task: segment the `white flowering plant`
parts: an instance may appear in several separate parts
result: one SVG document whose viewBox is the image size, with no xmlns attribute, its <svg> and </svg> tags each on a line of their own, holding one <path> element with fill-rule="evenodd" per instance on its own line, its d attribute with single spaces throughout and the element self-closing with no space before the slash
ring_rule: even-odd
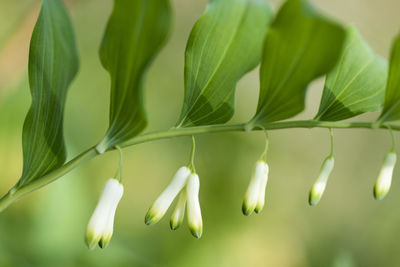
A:
<svg viewBox="0 0 400 267">
<path fill-rule="evenodd" d="M 306 0 L 288 0 L 275 12 L 265 0 L 211 0 L 205 11 L 192 28 L 185 51 L 184 84 L 184 99 L 180 116 L 173 128 L 151 132 L 144 132 L 147 122 L 143 96 L 146 83 L 146 70 L 167 41 L 171 29 L 172 10 L 169 0 L 114 0 L 114 7 L 107 24 L 99 54 L 101 63 L 110 75 L 110 95 L 109 126 L 101 140 L 66 163 L 67 146 L 64 141 L 63 125 L 64 111 L 68 90 L 79 69 L 79 59 L 72 25 L 67 9 L 61 0 L 42 0 L 41 9 L 31 38 L 29 61 L 29 82 L 32 100 L 22 131 L 23 165 L 21 178 L 0 200 L 0 212 L 21 197 L 58 179 L 88 160 L 113 150 L 120 151 L 120 164 L 115 175 L 107 180 L 97 206 L 89 220 L 86 233 L 86 244 L 91 250 L 98 244 L 102 249 L 109 244 L 113 231 L 114 217 L 124 192 L 122 165 L 123 149 L 140 143 L 169 138 L 187 136 L 192 138 L 192 151 L 188 164 L 178 169 L 171 182 L 153 203 L 145 216 L 145 223 L 150 226 L 162 219 L 175 200 L 176 204 L 170 218 L 171 230 L 178 229 L 186 215 L 190 232 L 199 239 L 204 231 L 200 203 L 200 178 L 195 169 L 195 136 L 208 133 L 235 131 L 261 131 L 265 133 L 265 150 L 255 164 L 248 188 L 244 193 L 242 212 L 246 216 L 263 211 L 270 167 L 267 162 L 268 131 L 292 128 L 325 128 L 329 130 L 331 149 L 323 163 L 318 177 L 309 192 L 309 204 L 313 206 L 319 204 L 327 186 L 328 179 L 334 168 L 333 129 L 367 128 L 385 130 L 391 134 L 392 146 L 386 156 L 373 189 L 373 196 L 378 200 L 383 199 L 389 192 L 396 160 L 394 132 L 400 129 L 395 122 L 400 120 L 400 35 L 394 38 L 388 62 L 374 52 L 354 26 L 344 26 L 323 14 Z M 248 121 L 236 124 L 228 123 L 235 111 L 235 92 L 237 81 L 259 65 L 260 84 L 258 103 L 254 116 Z M 318 112 L 309 120 L 288 120 L 304 110 L 307 86 L 319 77 L 326 77 Z M 368 112 L 381 112 L 375 121 L 347 121 L 352 118 Z"/>
</svg>

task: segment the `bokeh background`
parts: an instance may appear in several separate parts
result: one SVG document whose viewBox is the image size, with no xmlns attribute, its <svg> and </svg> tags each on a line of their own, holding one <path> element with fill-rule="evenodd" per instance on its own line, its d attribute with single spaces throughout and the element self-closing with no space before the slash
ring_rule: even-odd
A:
<svg viewBox="0 0 400 267">
<path fill-rule="evenodd" d="M 384 155 L 390 149 L 390 137 L 387 132 L 378 130 L 334 130 L 336 164 L 323 199 L 317 207 L 309 207 L 307 201 L 308 191 L 316 177 L 323 159 L 329 152 L 329 135 L 326 129 L 291 129 L 270 132 L 270 148 L 269 152 L 270 176 L 267 192 L 265 209 L 261 214 L 246 217 L 241 214 L 241 203 L 254 163 L 262 152 L 265 143 L 261 132 L 213 134 L 198 136 L 196 167 L 201 179 L 200 198 L 204 223 L 204 235 L 199 241 L 190 235 L 186 223 L 177 232 L 169 230 L 169 215 L 157 224 L 149 227 L 144 224 L 144 216 L 148 208 L 170 180 L 176 169 L 189 161 L 190 139 L 185 137 L 142 144 L 126 149 L 124 162 L 125 194 L 117 210 L 114 235 L 108 249 L 88 251 L 83 240 L 86 226 L 106 179 L 113 175 L 118 164 L 118 153 L 108 153 L 81 166 L 53 184 L 23 198 L 0 214 L 0 266 L 252 266 L 321 266 L 344 267 L 369 266 L 400 266 L 400 215 L 398 207 L 400 200 L 400 171 L 396 168 L 391 192 L 383 201 L 377 202 L 372 198 L 372 189 Z M 30 103 L 30 97 L 27 79 L 27 64 L 29 41 L 41 1 L 36 0 L 0 1 L 0 194 L 6 193 L 20 177 L 22 162 L 21 137 L 22 124 Z M 104 27 L 112 7 L 112 0 L 67 0 L 67 4 L 75 26 L 81 62 L 80 72 L 70 89 L 66 108 L 65 131 L 70 158 L 99 141 L 106 130 L 108 113 L 109 79 L 98 58 L 98 50 Z M 173 0 L 174 22 L 170 40 L 149 70 L 146 83 L 146 105 L 149 121 L 148 131 L 171 128 L 178 118 L 183 97 L 183 66 L 185 45 L 191 28 L 206 6 L 207 0 Z M 392 39 L 400 30 L 400 0 L 314 0 L 315 4 L 328 15 L 344 24 L 355 24 L 376 52 L 387 59 Z M 258 70 L 256 69 L 239 82 L 237 90 L 236 113 L 232 121 L 236 122 L 250 119 L 255 110 L 258 93 Z M 323 78 L 312 84 L 307 95 L 307 109 L 296 118 L 310 119 L 317 111 L 323 85 Z M 369 114 L 356 118 L 360 120 L 374 119 L 378 114 Z M 271 3 L 277 10 L 282 1 L 275 0 Z"/>
</svg>

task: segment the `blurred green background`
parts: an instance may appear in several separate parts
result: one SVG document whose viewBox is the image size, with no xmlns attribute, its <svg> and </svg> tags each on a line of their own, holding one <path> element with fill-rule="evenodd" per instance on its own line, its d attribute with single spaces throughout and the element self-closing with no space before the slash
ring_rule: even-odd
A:
<svg viewBox="0 0 400 267">
<path fill-rule="evenodd" d="M 310 208 L 307 202 L 308 190 L 316 178 L 323 159 L 329 152 L 329 131 L 322 129 L 290 129 L 270 132 L 270 148 L 269 152 L 270 178 L 267 190 L 265 210 L 260 214 L 246 217 L 241 214 L 241 204 L 254 163 L 262 152 L 264 144 L 263 133 L 230 133 L 202 135 L 197 138 L 198 148 L 196 167 L 201 179 L 200 199 L 204 223 L 204 234 L 200 240 L 193 238 L 184 224 L 177 232 L 169 230 L 169 214 L 159 223 L 149 227 L 144 224 L 144 215 L 151 204 L 168 183 L 177 168 L 187 163 L 190 150 L 190 139 L 185 137 L 138 145 L 125 150 L 124 172 L 125 178 L 125 194 L 117 210 L 114 233 L 110 246 L 104 250 L 88 251 L 83 240 L 85 229 L 105 181 L 114 174 L 118 164 L 118 154 L 114 152 L 99 157 L 85 164 L 51 185 L 25 197 L 0 214 L 0 266 L 274 266 L 323 266 L 344 267 L 367 266 L 400 266 L 400 214 L 397 209 L 400 198 L 400 172 L 396 168 L 391 192 L 383 201 L 377 202 L 372 198 L 372 189 L 384 155 L 390 149 L 390 135 L 384 131 L 358 130 L 334 130 L 336 165 L 320 205 Z M 30 101 L 27 79 L 27 63 L 29 40 L 41 1 L 36 0 L 0 1 L 0 194 L 5 193 L 19 179 L 22 164 L 21 129 Z M 112 0 L 68 0 L 67 4 L 75 26 L 81 60 L 80 72 L 70 89 L 66 110 L 65 129 L 70 158 L 99 141 L 107 128 L 109 84 L 108 74 L 101 67 L 97 54 L 104 27 L 112 7 Z M 146 83 L 146 104 L 149 121 L 148 130 L 167 129 L 173 125 L 178 117 L 183 97 L 183 65 L 185 44 L 192 26 L 206 6 L 207 0 L 173 0 L 174 24 L 170 40 L 149 70 Z M 400 0 L 314 0 L 315 4 L 331 17 L 346 24 L 356 24 L 365 38 L 380 55 L 388 57 L 391 41 L 400 28 Z M 254 70 L 238 83 L 236 113 L 232 121 L 244 121 L 250 119 L 255 110 L 258 93 L 258 71 Z M 307 109 L 296 118 L 309 119 L 316 113 L 323 85 L 323 78 L 313 83 L 307 95 Z M 376 118 L 378 114 L 368 114 L 357 119 L 363 120 Z M 272 1 L 276 10 L 283 1 Z"/>
</svg>

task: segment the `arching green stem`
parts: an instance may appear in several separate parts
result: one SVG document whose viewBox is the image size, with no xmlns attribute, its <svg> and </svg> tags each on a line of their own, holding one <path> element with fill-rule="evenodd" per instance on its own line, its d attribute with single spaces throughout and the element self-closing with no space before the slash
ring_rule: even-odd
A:
<svg viewBox="0 0 400 267">
<path fill-rule="evenodd" d="M 0 200 L 0 211 L 2 211 L 21 197 L 50 183 L 58 179 L 76 168 L 83 163 L 99 155 L 96 151 L 94 146 L 78 155 L 74 158 L 60 167 L 54 170 L 26 185 L 18 189 L 13 188 L 5 195 Z M 249 128 L 245 122 L 240 124 L 215 125 L 181 128 L 174 128 L 169 130 L 159 131 L 141 134 L 126 142 L 118 145 L 122 148 L 156 140 L 172 138 L 182 136 L 191 136 L 208 133 L 229 132 L 246 132 Z M 304 120 L 302 121 L 292 121 L 274 122 L 263 125 L 263 129 L 259 128 L 252 129 L 252 131 L 261 130 L 272 130 L 296 128 L 321 128 L 352 129 L 356 128 L 375 129 L 389 129 L 393 131 L 400 131 L 400 125 L 384 124 L 378 124 L 375 122 L 331 122 L 311 120 Z"/>
</svg>

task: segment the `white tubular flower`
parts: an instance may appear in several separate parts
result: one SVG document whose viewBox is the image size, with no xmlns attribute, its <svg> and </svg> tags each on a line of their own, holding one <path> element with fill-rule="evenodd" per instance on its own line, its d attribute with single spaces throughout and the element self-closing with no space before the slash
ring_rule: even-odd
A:
<svg viewBox="0 0 400 267">
<path fill-rule="evenodd" d="M 242 206 L 242 210 L 243 214 L 247 216 L 251 214 L 257 207 L 257 212 L 261 211 L 264 205 L 265 193 L 265 188 L 267 183 L 268 177 L 268 173 L 269 169 L 266 162 L 261 160 L 257 162 L 244 198 Z"/>
<path fill-rule="evenodd" d="M 87 228 L 86 235 L 86 242 L 89 248 L 89 249 L 93 249 L 98 243 L 101 248 L 103 248 L 107 246 L 111 238 L 113 232 L 113 228 L 114 218 L 117 206 L 119 202 L 122 197 L 124 189 L 122 184 L 114 178 L 109 178 L 106 183 L 95 210 L 89 221 Z"/>
<path fill-rule="evenodd" d="M 391 186 L 392 176 L 393 176 L 393 172 L 397 158 L 396 153 L 392 151 L 385 156 L 383 164 L 378 177 L 375 184 L 374 189 L 374 195 L 375 199 L 380 200 L 384 198 L 387 194 Z"/>
<path fill-rule="evenodd" d="M 185 166 L 180 168 L 176 173 L 171 182 L 167 187 L 156 200 L 153 204 L 149 209 L 145 217 L 145 223 L 148 225 L 158 222 L 165 214 L 171 204 L 175 198 L 185 185 L 191 172 L 190 169 Z"/>
<path fill-rule="evenodd" d="M 264 170 L 262 179 L 259 190 L 259 194 L 256 206 L 254 210 L 257 214 L 261 212 L 264 206 L 265 201 L 266 185 L 267 187 L 269 168 L 267 164 L 268 163 L 262 162 L 264 165 Z"/>
<path fill-rule="evenodd" d="M 189 228 L 193 236 L 200 238 L 202 234 L 203 226 L 200 206 L 199 199 L 199 190 L 200 184 L 198 175 L 194 173 L 190 175 L 186 188 L 187 200 L 187 206 L 188 222 Z"/>
<path fill-rule="evenodd" d="M 186 198 L 186 190 L 182 190 L 179 196 L 178 203 L 177 201 L 176 207 L 171 217 L 170 222 L 170 227 L 172 230 L 176 230 L 181 224 L 183 220 L 185 212 L 187 196 Z"/>
<path fill-rule="evenodd" d="M 323 163 L 320 172 L 319 176 L 316 181 L 313 185 L 310 191 L 309 196 L 309 203 L 312 207 L 313 206 L 317 205 L 321 198 L 325 190 L 329 176 L 333 169 L 334 165 L 334 160 L 333 156 L 328 156 Z"/>
</svg>

